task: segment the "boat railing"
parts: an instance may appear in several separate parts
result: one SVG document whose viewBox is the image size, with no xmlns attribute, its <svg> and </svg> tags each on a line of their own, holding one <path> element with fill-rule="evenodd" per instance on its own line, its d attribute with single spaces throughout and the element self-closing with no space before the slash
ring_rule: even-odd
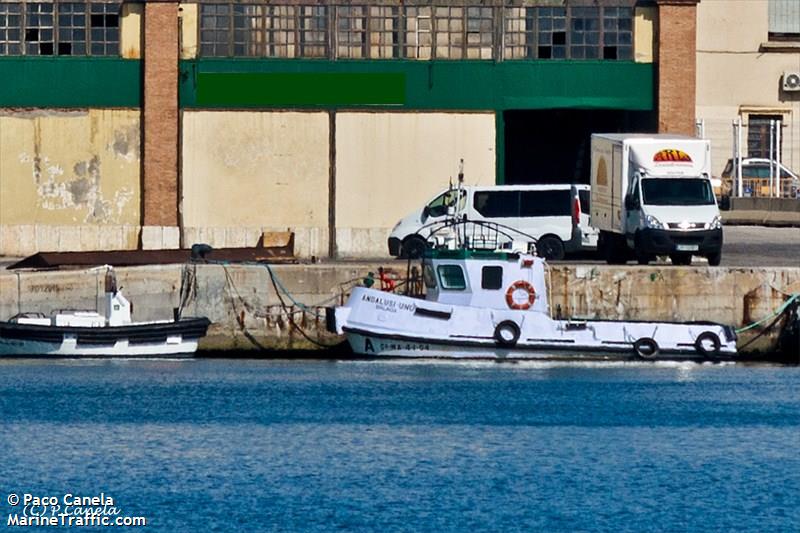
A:
<svg viewBox="0 0 800 533">
<path fill-rule="evenodd" d="M 424 238 L 427 233 L 428 245 L 433 248 L 452 247 L 459 249 L 482 250 L 496 250 L 506 248 L 522 242 L 526 248 L 526 252 L 535 252 L 536 237 L 510 226 L 495 222 L 471 220 L 464 218 L 449 218 L 442 221 L 437 221 L 423 226 L 417 233 Z"/>
</svg>

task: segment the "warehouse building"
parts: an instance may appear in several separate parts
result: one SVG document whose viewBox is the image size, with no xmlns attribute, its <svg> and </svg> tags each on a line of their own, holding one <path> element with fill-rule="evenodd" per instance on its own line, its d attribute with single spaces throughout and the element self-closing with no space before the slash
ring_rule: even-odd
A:
<svg viewBox="0 0 800 533">
<path fill-rule="evenodd" d="M 0 255 L 20 255 L 47 250 L 173 248 L 203 241 L 217 247 L 254 245 L 264 230 L 295 231 L 298 256 L 361 257 L 385 255 L 387 233 L 400 217 L 443 188 L 457 173 L 462 158 L 468 184 L 588 182 L 589 133 L 599 131 L 655 131 L 694 134 L 697 127 L 695 90 L 701 88 L 695 70 L 698 9 L 696 0 L 531 1 L 469 0 L 338 2 L 334 1 L 174 2 L 161 0 L 136 3 L 1 0 L 0 5 L 0 199 Z"/>
</svg>

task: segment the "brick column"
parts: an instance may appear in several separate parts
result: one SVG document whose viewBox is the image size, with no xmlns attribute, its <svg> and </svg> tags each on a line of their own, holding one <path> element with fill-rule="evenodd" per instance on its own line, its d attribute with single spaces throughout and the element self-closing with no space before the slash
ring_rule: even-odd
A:
<svg viewBox="0 0 800 533">
<path fill-rule="evenodd" d="M 663 133 L 676 133 L 695 136 L 696 75 L 696 52 L 697 4 L 700 0 L 656 0 L 658 8 L 657 45 L 657 70 L 658 132 Z"/>
<path fill-rule="evenodd" d="M 144 248 L 177 248 L 178 204 L 178 186 L 179 113 L 178 104 L 179 34 L 178 3 L 173 1 L 147 0 L 144 13 L 143 74 L 143 173 L 142 186 L 143 224 L 142 243 Z"/>
</svg>

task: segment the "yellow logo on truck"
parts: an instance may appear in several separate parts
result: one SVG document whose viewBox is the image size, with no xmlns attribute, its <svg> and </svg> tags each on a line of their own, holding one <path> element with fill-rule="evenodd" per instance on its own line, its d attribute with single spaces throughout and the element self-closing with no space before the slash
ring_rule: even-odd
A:
<svg viewBox="0 0 800 533">
<path fill-rule="evenodd" d="M 599 159 L 596 174 L 596 184 L 600 186 L 608 186 L 607 169 L 605 159 L 601 156 Z"/>
<path fill-rule="evenodd" d="M 665 149 L 657 152 L 653 157 L 653 161 L 657 163 L 692 163 L 691 157 L 686 153 L 681 150 L 673 149 Z"/>
</svg>

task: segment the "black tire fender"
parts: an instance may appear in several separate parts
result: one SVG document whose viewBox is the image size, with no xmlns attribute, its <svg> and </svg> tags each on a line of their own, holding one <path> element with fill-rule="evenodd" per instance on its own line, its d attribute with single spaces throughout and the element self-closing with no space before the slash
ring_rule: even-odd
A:
<svg viewBox="0 0 800 533">
<path fill-rule="evenodd" d="M 496 325 L 494 332 L 494 338 L 497 344 L 504 347 L 512 347 L 516 345 L 520 337 L 521 332 L 519 327 L 513 320 L 505 320 Z"/>
<path fill-rule="evenodd" d="M 652 359 L 658 356 L 660 349 L 659 345 L 653 338 L 647 337 L 642 337 L 634 342 L 633 349 L 637 356 L 643 359 Z"/>
<path fill-rule="evenodd" d="M 698 354 L 708 358 L 715 358 L 720 354 L 721 342 L 718 335 L 710 331 L 705 331 L 696 338 L 694 345 Z M 713 345 L 712 349 L 707 349 L 704 343 L 710 341 Z"/>
</svg>

